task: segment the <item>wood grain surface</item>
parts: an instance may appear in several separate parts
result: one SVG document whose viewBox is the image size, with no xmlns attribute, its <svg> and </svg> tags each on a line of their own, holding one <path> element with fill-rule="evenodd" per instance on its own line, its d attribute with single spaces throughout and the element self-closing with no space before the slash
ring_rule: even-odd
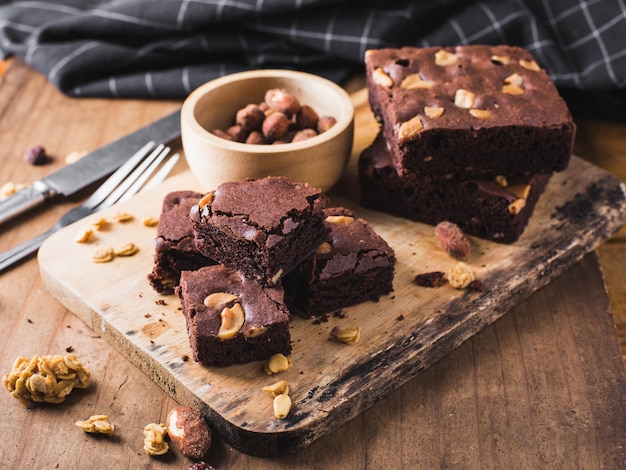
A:
<svg viewBox="0 0 626 470">
<path fill-rule="evenodd" d="M 240 453 L 217 438 L 205 460 L 219 469 L 250 467 L 261 469 L 292 468 L 502 468 L 622 468 L 626 459 L 624 448 L 626 424 L 626 378 L 611 310 L 619 323 L 624 300 L 623 230 L 590 255 L 429 368 L 350 421 L 298 453 L 284 457 L 260 458 Z M 143 425 L 161 421 L 176 403 L 145 374 L 52 297 L 42 283 L 37 262 L 33 259 L 0 276 L 0 312 L 8 334 L 0 335 L 1 369 L 8 372 L 15 357 L 59 353 L 72 348 L 91 370 L 94 383 L 86 390 L 75 392 L 63 405 L 23 407 L 6 393 L 0 393 L 0 428 L 3 432 L 0 460 L 6 468 L 184 468 L 192 462 L 173 451 L 158 459 L 143 454 Z M 0 86 L 0 161 L 3 181 L 31 181 L 63 165 L 62 157 L 73 150 L 94 149 L 175 110 L 181 103 L 68 99 L 59 94 L 44 78 L 17 60 L 9 65 Z M 581 122 L 576 153 L 626 179 L 625 124 L 617 123 Z M 1 227 L 0 250 L 42 231 L 77 201 L 56 204 Z M 85 435 L 71 423 L 97 413 L 108 413 L 117 426 L 112 438 Z M 29 167 L 21 160 L 24 150 L 35 143 L 46 145 L 57 158 L 47 167 Z M 605 278 L 611 301 L 604 290 Z"/>
</svg>

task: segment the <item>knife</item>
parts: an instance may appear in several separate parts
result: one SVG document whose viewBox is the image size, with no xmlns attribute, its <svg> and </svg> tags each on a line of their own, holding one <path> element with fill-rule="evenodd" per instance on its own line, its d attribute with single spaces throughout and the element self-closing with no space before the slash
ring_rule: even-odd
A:
<svg viewBox="0 0 626 470">
<path fill-rule="evenodd" d="M 17 192 L 5 200 L 0 202 L 0 224 L 41 204 L 57 196 L 69 197 L 84 188 L 107 176 L 121 166 L 128 158 L 149 141 L 166 142 L 175 138 L 180 134 L 180 109 L 171 114 L 109 144 L 87 155 L 76 162 L 62 168 L 42 179 L 36 181 L 30 186 Z"/>
</svg>

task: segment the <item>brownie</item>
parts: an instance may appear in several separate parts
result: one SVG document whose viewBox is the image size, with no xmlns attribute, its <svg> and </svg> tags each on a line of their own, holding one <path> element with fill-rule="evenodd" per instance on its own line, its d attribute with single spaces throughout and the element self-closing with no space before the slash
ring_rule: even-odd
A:
<svg viewBox="0 0 626 470">
<path fill-rule="evenodd" d="M 573 147 L 575 125 L 566 104 L 546 72 L 539 68 L 529 52 L 521 48 L 508 46 L 467 45 L 454 47 L 404 48 L 369 49 L 365 55 L 366 79 L 371 109 L 384 128 L 396 170 L 401 174 L 412 173 L 418 176 L 446 176 L 461 180 L 488 175 L 526 176 L 564 170 L 568 165 Z"/>
<path fill-rule="evenodd" d="M 206 265 L 215 264 L 215 262 L 201 254 L 194 245 L 194 237 L 189 214 L 191 207 L 196 204 L 203 194 L 192 191 L 175 191 L 167 194 L 164 198 L 155 241 L 154 265 L 152 271 L 148 276 L 150 283 L 155 290 L 160 293 L 172 291 L 179 281 L 181 270 L 194 270 Z"/>
<path fill-rule="evenodd" d="M 289 324 L 290 315 L 284 303 L 284 292 L 281 286 L 267 287 L 247 278 L 242 274 L 223 265 L 212 265 L 193 271 L 183 271 L 176 293 L 180 298 L 194 360 L 205 365 L 228 365 L 266 359 L 277 353 L 288 355 L 291 351 Z M 235 327 L 231 328 L 230 320 L 234 318 Z"/>
<path fill-rule="evenodd" d="M 209 193 L 196 205 L 192 207 L 190 214 L 198 248 L 204 255 L 242 272 L 247 276 L 265 285 L 275 285 L 281 277 L 289 272 L 299 263 L 315 250 L 329 232 L 324 222 L 323 210 L 328 200 L 320 189 L 279 176 L 270 176 L 261 179 L 222 183 L 215 191 Z"/>
<path fill-rule="evenodd" d="M 328 313 L 369 300 L 375 301 L 393 290 L 395 255 L 393 250 L 382 237 L 377 234 L 367 221 L 361 218 L 355 218 L 353 212 L 343 207 L 325 209 L 326 223 L 330 230 L 325 240 L 312 255 L 300 264 L 284 280 L 287 302 L 292 312 L 296 312 L 306 317 L 317 316 Z"/>
<path fill-rule="evenodd" d="M 380 132 L 373 144 L 361 153 L 358 163 L 358 175 L 361 204 L 366 207 L 416 221 L 434 225 L 445 220 L 456 223 L 464 232 L 497 242 L 512 243 L 519 239 L 525 228 L 540 196 L 543 192 L 551 175 L 547 173 L 528 176 L 472 179 L 461 181 L 438 178 L 418 178 L 413 175 L 399 176 L 394 166 L 382 132 Z"/>
</svg>

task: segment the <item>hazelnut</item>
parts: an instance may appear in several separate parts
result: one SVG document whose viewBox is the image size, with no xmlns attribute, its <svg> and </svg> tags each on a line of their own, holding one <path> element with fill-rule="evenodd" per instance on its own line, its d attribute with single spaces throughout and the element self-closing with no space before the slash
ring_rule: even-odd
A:
<svg viewBox="0 0 626 470">
<path fill-rule="evenodd" d="M 317 132 L 320 134 L 327 131 L 335 125 L 337 121 L 334 117 L 330 116 L 323 116 L 319 118 L 317 126 Z"/>
<path fill-rule="evenodd" d="M 463 262 L 459 262 L 449 270 L 447 276 L 448 280 L 453 287 L 458 289 L 462 289 L 467 287 L 475 280 L 475 276 L 473 271 L 470 266 Z"/>
<path fill-rule="evenodd" d="M 435 61 L 436 65 L 443 66 L 453 65 L 457 62 L 458 58 L 456 54 L 448 52 L 442 49 L 435 54 Z"/>
<path fill-rule="evenodd" d="M 286 90 L 276 88 L 267 90 L 265 96 L 265 101 L 270 108 L 276 111 L 284 113 L 289 118 L 293 117 L 300 109 L 301 106 L 297 98 Z"/>
<path fill-rule="evenodd" d="M 434 119 L 438 118 L 442 116 L 444 112 L 444 108 L 442 107 L 437 107 L 425 106 L 424 108 L 424 112 L 426 116 Z"/>
<path fill-rule="evenodd" d="M 275 112 L 266 117 L 262 125 L 262 132 L 264 137 L 270 141 L 273 141 L 280 138 L 286 134 L 289 128 L 289 121 L 287 117 L 284 113 L 280 112 Z"/>
<path fill-rule="evenodd" d="M 264 145 L 269 144 L 269 142 L 263 135 L 261 131 L 257 131 L 255 130 L 250 133 L 247 138 L 245 142 L 247 144 Z"/>
<path fill-rule="evenodd" d="M 502 56 L 492 55 L 491 60 L 491 62 L 497 65 L 506 65 L 510 62 L 510 58 L 507 56 Z"/>
<path fill-rule="evenodd" d="M 454 258 L 468 258 L 471 252 L 471 247 L 469 239 L 465 235 L 459 226 L 449 221 L 443 221 L 437 224 L 434 231 L 440 245 L 444 251 Z"/>
<path fill-rule="evenodd" d="M 240 125 L 233 125 L 226 130 L 226 134 L 234 141 L 242 143 L 246 141 L 248 134 Z"/>
<path fill-rule="evenodd" d="M 470 115 L 476 118 L 481 119 L 487 119 L 491 116 L 491 112 L 488 110 L 476 109 L 474 108 L 469 110 Z"/>
<path fill-rule="evenodd" d="M 41 145 L 36 145 L 31 148 L 26 152 L 25 156 L 25 160 L 29 163 L 33 165 L 42 165 L 48 163 L 50 159 L 45 150 Z"/>
<path fill-rule="evenodd" d="M 261 129 L 266 114 L 255 104 L 249 104 L 245 107 L 237 111 L 236 116 L 236 124 L 240 126 L 244 131 L 249 132 Z"/>
<path fill-rule="evenodd" d="M 228 140 L 233 140 L 231 136 L 227 133 L 220 129 L 215 129 L 211 131 L 209 131 L 213 134 L 218 137 Z"/>
<path fill-rule="evenodd" d="M 185 406 L 177 406 L 169 412 L 167 419 L 167 428 L 170 439 L 183 455 L 193 459 L 200 459 L 208 452 L 212 441 L 210 428 L 202 415 L 198 410 Z"/>
<path fill-rule="evenodd" d="M 461 89 L 457 89 L 455 96 L 455 100 L 454 102 L 457 107 L 464 108 L 468 109 L 472 107 L 474 103 L 475 97 L 474 93 L 467 90 Z"/>
<path fill-rule="evenodd" d="M 317 112 L 310 106 L 306 105 L 302 105 L 300 109 L 296 115 L 295 121 L 298 129 L 305 129 L 307 128 L 316 129 L 319 119 Z"/>
<path fill-rule="evenodd" d="M 312 129 L 303 129 L 299 131 L 297 131 L 292 140 L 292 142 L 298 142 L 303 141 L 316 136 L 318 135 L 316 131 Z"/>
<path fill-rule="evenodd" d="M 535 71 L 539 71 L 540 69 L 539 65 L 533 60 L 528 60 L 522 59 L 518 62 L 522 67 L 528 70 Z"/>
</svg>

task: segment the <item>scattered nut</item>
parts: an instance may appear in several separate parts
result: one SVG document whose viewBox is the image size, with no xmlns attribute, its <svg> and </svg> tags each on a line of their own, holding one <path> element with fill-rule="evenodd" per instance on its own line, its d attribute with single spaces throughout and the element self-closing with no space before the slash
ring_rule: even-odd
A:
<svg viewBox="0 0 626 470">
<path fill-rule="evenodd" d="M 463 262 L 459 262 L 451 268 L 448 272 L 447 276 L 448 280 L 453 287 L 458 289 L 462 289 L 468 287 L 475 279 L 474 273 L 470 266 Z"/>
<path fill-rule="evenodd" d="M 203 461 L 200 461 L 196 462 L 187 468 L 187 470 L 214 470 L 216 469 L 212 466 Z"/>
<path fill-rule="evenodd" d="M 20 357 L 16 360 L 11 371 L 3 376 L 3 384 L 13 397 L 19 400 L 22 404 L 26 405 L 30 402 L 60 403 L 64 401 L 66 396 L 75 388 L 85 388 L 89 385 L 90 374 L 83 366 L 74 354 L 69 354 L 65 356 L 59 355 L 35 356 L 31 359 Z"/>
<path fill-rule="evenodd" d="M 83 150 L 84 151 L 73 151 L 66 155 L 64 159 L 65 164 L 72 164 L 78 161 L 88 154 L 88 152 Z"/>
<path fill-rule="evenodd" d="M 251 145 L 265 145 L 269 144 L 269 141 L 264 137 L 262 132 L 260 131 L 256 131 L 257 130 L 250 132 L 250 133 L 247 138 L 246 137 L 245 143 Z"/>
<path fill-rule="evenodd" d="M 528 70 L 535 71 L 539 71 L 541 70 L 538 64 L 533 60 L 528 60 L 522 59 L 518 62 L 522 67 Z"/>
<path fill-rule="evenodd" d="M 110 421 L 108 415 L 92 415 L 88 420 L 82 421 L 76 421 L 74 424 L 79 427 L 85 432 L 91 433 L 95 433 L 108 435 L 112 435 L 114 431 L 114 425 Z"/>
<path fill-rule="evenodd" d="M 292 402 L 290 397 L 286 394 L 280 394 L 274 397 L 273 405 L 274 413 L 275 417 L 279 419 L 283 419 L 287 417 L 291 408 Z"/>
<path fill-rule="evenodd" d="M 270 393 L 273 397 L 283 394 L 288 394 L 290 390 L 288 383 L 284 379 L 274 383 L 268 386 L 262 387 L 262 391 Z"/>
<path fill-rule="evenodd" d="M 105 229 L 109 225 L 109 221 L 104 217 L 98 217 L 100 218 L 93 219 L 90 223 L 90 224 L 94 229 L 99 230 Z"/>
<path fill-rule="evenodd" d="M 226 307 L 220 312 L 221 320 L 221 325 L 216 336 L 223 340 L 228 340 L 234 338 L 244 324 L 245 318 L 243 309 L 240 303 L 236 303 L 231 307 Z"/>
<path fill-rule="evenodd" d="M 442 49 L 437 51 L 435 55 L 435 61 L 436 65 L 443 66 L 453 65 L 457 62 L 458 58 L 454 53 L 450 53 Z"/>
<path fill-rule="evenodd" d="M 0 201 L 6 200 L 6 199 L 14 194 L 19 191 L 29 186 L 27 184 L 21 183 L 7 182 L 0 187 Z"/>
<path fill-rule="evenodd" d="M 442 221 L 435 226 L 435 233 L 440 245 L 446 253 L 455 258 L 464 259 L 469 257 L 471 250 L 470 242 L 458 225 L 448 221 Z"/>
<path fill-rule="evenodd" d="M 105 263 L 109 262 L 113 260 L 115 256 L 115 252 L 113 247 L 107 246 L 98 247 L 92 256 L 92 261 L 96 263 Z"/>
<path fill-rule="evenodd" d="M 180 451 L 184 455 L 193 459 L 200 459 L 206 454 L 211 446 L 212 439 L 210 429 L 205 419 L 199 411 L 186 406 L 177 406 L 170 411 L 167 418 L 167 432 L 172 442 Z"/>
<path fill-rule="evenodd" d="M 398 130 L 398 136 L 400 141 L 403 142 L 415 137 L 423 130 L 423 125 L 420 116 L 416 116 L 401 124 Z"/>
<path fill-rule="evenodd" d="M 509 84 L 507 84 L 502 87 L 501 91 L 504 93 L 512 95 L 518 95 L 523 93 L 524 92 L 523 88 L 517 85 Z"/>
<path fill-rule="evenodd" d="M 522 76 L 516 73 L 513 74 L 508 76 L 504 78 L 504 83 L 513 85 L 520 86 L 523 84 L 523 80 L 524 80 Z"/>
<path fill-rule="evenodd" d="M 488 110 L 482 110 L 473 108 L 469 110 L 470 115 L 476 118 L 481 119 L 486 119 L 490 118 L 491 114 L 492 113 Z"/>
<path fill-rule="evenodd" d="M 164 424 L 151 423 L 146 425 L 143 431 L 144 437 L 144 451 L 149 455 L 163 455 L 169 450 L 169 446 L 165 440 L 167 433 L 167 429 Z"/>
<path fill-rule="evenodd" d="M 289 412 L 292 404 L 289 394 L 290 389 L 288 384 L 284 379 L 271 385 L 263 387 L 262 390 L 271 394 L 274 398 L 273 404 L 274 414 L 278 419 L 285 419 Z"/>
<path fill-rule="evenodd" d="M 159 222 L 159 218 L 151 216 L 150 216 L 142 219 L 142 221 L 143 225 L 149 227 L 153 227 L 157 226 Z"/>
<path fill-rule="evenodd" d="M 119 247 L 114 249 L 114 254 L 117 256 L 131 256 L 137 253 L 139 250 L 138 246 L 136 245 L 132 242 L 127 242 Z"/>
<path fill-rule="evenodd" d="M 442 116 L 444 112 L 444 108 L 442 107 L 435 107 L 425 106 L 424 108 L 424 112 L 427 117 L 434 118 L 434 119 L 438 118 Z"/>
<path fill-rule="evenodd" d="M 491 58 L 492 63 L 499 65 L 506 65 L 510 62 L 510 58 L 507 56 L 501 56 L 493 55 Z"/>
<path fill-rule="evenodd" d="M 326 242 L 322 242 L 317 248 L 316 250 L 316 254 L 320 255 L 324 255 L 328 254 L 332 251 L 332 247 L 330 243 Z"/>
<path fill-rule="evenodd" d="M 402 82 L 400 86 L 405 89 L 428 89 L 433 87 L 434 83 L 430 81 L 424 79 L 417 73 L 413 73 L 415 74 L 408 75 Z"/>
<path fill-rule="evenodd" d="M 210 192 L 206 194 L 198 201 L 198 206 L 201 211 L 206 205 L 211 205 L 214 199 L 214 192 Z"/>
<path fill-rule="evenodd" d="M 330 337 L 347 344 L 354 344 L 358 342 L 360 338 L 361 328 L 354 326 L 344 328 L 334 327 L 330 333 Z"/>
<path fill-rule="evenodd" d="M 32 165 L 42 165 L 47 163 L 50 161 L 50 157 L 46 153 L 45 149 L 40 145 L 36 145 L 29 149 L 25 154 L 25 160 Z"/>
<path fill-rule="evenodd" d="M 459 89 L 456 91 L 454 104 L 458 107 L 468 109 L 472 108 L 475 98 L 475 94 L 467 90 Z"/>
<path fill-rule="evenodd" d="M 512 193 L 523 199 L 527 199 L 529 195 L 531 188 L 531 186 L 527 184 L 519 184 L 517 185 L 511 185 L 507 187 L 507 190 Z"/>
<path fill-rule="evenodd" d="M 239 125 L 233 125 L 227 129 L 225 133 L 227 136 L 227 138 L 231 138 L 233 141 L 240 142 L 245 142 L 247 137 L 247 133 L 243 127 Z M 262 108 L 259 106 L 260 110 Z"/>
<path fill-rule="evenodd" d="M 523 198 L 518 198 L 511 203 L 509 204 L 508 209 L 509 213 L 513 215 L 516 215 L 520 213 L 525 206 L 527 201 Z"/>
<path fill-rule="evenodd" d="M 113 217 L 113 218 L 116 222 L 123 223 L 129 222 L 133 220 L 134 220 L 134 216 L 131 214 L 127 212 L 117 212 Z"/>
<path fill-rule="evenodd" d="M 267 327 L 263 326 L 259 326 L 261 327 L 252 327 L 248 329 L 247 329 L 243 332 L 244 336 L 248 338 L 252 338 L 260 336 L 266 333 L 267 331 Z"/>
<path fill-rule="evenodd" d="M 499 186 L 503 187 L 503 188 L 508 186 L 508 181 L 506 177 L 507 176 L 500 175 L 498 175 L 494 177 L 494 182 L 496 182 Z"/>
<path fill-rule="evenodd" d="M 377 67 L 372 73 L 372 79 L 375 84 L 388 88 L 392 87 L 394 83 L 392 78 L 380 67 Z"/>
<path fill-rule="evenodd" d="M 85 243 L 91 240 L 94 234 L 94 229 L 90 226 L 88 227 L 83 227 L 76 235 L 74 239 L 75 242 L 80 243 Z"/>
<path fill-rule="evenodd" d="M 277 353 L 270 357 L 264 367 L 265 372 L 270 375 L 285 371 L 293 364 L 290 359 L 281 353 Z"/>
<path fill-rule="evenodd" d="M 338 225 L 347 226 L 354 222 L 354 217 L 342 215 L 330 215 L 325 218 L 326 222 Z"/>
<path fill-rule="evenodd" d="M 238 296 L 237 295 L 225 292 L 217 292 L 208 295 L 203 302 L 206 307 L 216 309 L 221 306 L 225 306 L 237 300 Z"/>
</svg>

